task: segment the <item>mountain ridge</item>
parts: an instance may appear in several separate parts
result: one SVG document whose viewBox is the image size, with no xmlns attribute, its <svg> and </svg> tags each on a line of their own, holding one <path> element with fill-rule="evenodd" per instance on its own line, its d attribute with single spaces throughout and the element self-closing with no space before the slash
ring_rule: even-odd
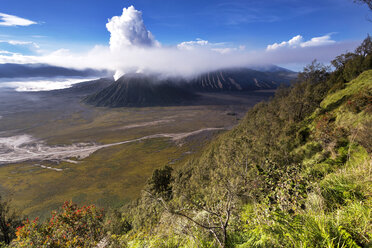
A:
<svg viewBox="0 0 372 248">
<path fill-rule="evenodd" d="M 198 93 L 209 92 L 249 91 L 268 89 L 275 89 L 281 84 L 289 85 L 296 74 L 287 70 L 278 72 L 261 72 L 246 68 L 235 68 L 231 69 L 219 70 L 201 74 L 199 76 L 188 79 L 177 77 L 164 78 L 160 75 L 154 74 L 150 75 L 139 73 L 130 73 L 126 74 L 107 87 L 97 92 L 86 97 L 83 101 L 94 106 L 105 107 L 134 107 L 175 105 L 188 102 L 196 97 Z"/>
<path fill-rule="evenodd" d="M 71 77 L 104 77 L 108 76 L 112 74 L 112 72 L 105 70 L 86 69 L 80 70 L 64 67 L 54 66 L 47 64 L 43 64 L 39 63 L 35 64 L 21 64 L 9 63 L 0 64 L 0 78 L 14 78 L 37 77 L 56 77 L 60 76 Z"/>
</svg>

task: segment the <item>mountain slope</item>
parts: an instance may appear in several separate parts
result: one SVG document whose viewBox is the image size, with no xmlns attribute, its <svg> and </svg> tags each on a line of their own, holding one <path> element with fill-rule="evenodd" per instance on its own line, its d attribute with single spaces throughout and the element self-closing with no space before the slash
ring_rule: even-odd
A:
<svg viewBox="0 0 372 248">
<path fill-rule="evenodd" d="M 344 87 L 333 92 L 328 90 L 333 87 L 326 81 L 317 83 L 303 82 L 277 92 L 275 98 L 268 102 L 256 105 L 236 128 L 223 134 L 206 148 L 201 155 L 174 171 L 166 186 L 167 191 L 157 190 L 151 181 L 146 189 L 148 196 L 144 195 L 129 215 L 136 216 L 132 222 L 134 231 L 149 228 L 159 230 L 152 238 L 147 238 L 143 245 L 150 244 L 160 235 L 164 235 L 162 242 L 171 244 L 176 243 L 178 247 L 198 247 L 195 243 L 177 232 L 180 226 L 190 226 L 199 230 L 194 234 L 204 241 L 209 240 L 213 247 L 230 247 L 226 244 L 235 244 L 231 247 L 288 247 L 304 247 L 324 247 L 327 243 L 331 247 L 370 247 L 372 226 L 370 220 L 372 205 L 372 186 L 370 178 L 372 146 L 370 136 L 372 129 L 371 109 L 372 89 L 372 69 L 363 73 Z M 166 173 L 167 168 L 153 172 L 158 178 L 160 173 Z M 130 242 L 140 242 L 130 236 L 126 236 Z M 151 199 L 167 199 L 172 198 L 159 203 Z M 211 242 L 210 229 L 216 234 Z M 149 201 L 154 204 L 152 210 L 148 209 Z M 322 71 L 318 71 L 313 74 L 318 75 Z M 152 220 L 151 226 L 146 224 Z"/>
<path fill-rule="evenodd" d="M 201 92 L 250 91 L 248 90 L 274 89 L 281 84 L 290 84 L 296 74 L 286 70 L 278 70 L 274 72 L 262 72 L 245 68 L 239 69 L 232 69 L 216 71 L 204 74 L 192 79 L 173 78 L 161 79 L 158 75 L 128 74 L 120 78 L 116 82 L 104 89 L 87 97 L 84 101 L 89 104 L 97 106 L 112 107 L 137 106 L 158 106 L 179 104 L 191 100 L 195 97 L 194 93 Z"/>
<path fill-rule="evenodd" d="M 68 93 L 67 92 L 79 94 L 94 94 L 94 93 L 104 89 L 104 88 L 109 87 L 113 82 L 114 84 L 114 79 L 112 78 L 101 78 L 96 80 L 86 81 L 72 85 L 72 87 L 64 89 L 57 91 L 64 92 Z"/>
<path fill-rule="evenodd" d="M 282 70 L 276 71 L 261 71 L 245 68 L 238 68 L 234 69 L 230 69 L 220 70 L 203 74 L 197 77 L 189 82 L 192 88 L 198 91 L 243 91 L 248 90 L 271 89 L 275 88 L 281 84 L 289 85 L 291 81 L 295 79 L 296 73 L 291 72 Z"/>
<path fill-rule="evenodd" d="M 96 106 L 107 107 L 125 107 L 138 106 L 142 107 L 147 106 L 158 106 L 179 104 L 194 99 L 195 95 L 173 83 L 169 81 L 158 79 L 154 76 L 149 76 L 141 74 L 127 74 L 116 81 L 106 88 L 84 99 L 85 102 Z"/>
<path fill-rule="evenodd" d="M 48 65 L 46 64 L 16 64 L 6 63 L 4 64 L 0 64 L 0 78 L 11 78 L 46 77 L 51 77 L 62 76 L 69 77 L 73 76 L 86 77 L 99 77 L 108 76 L 110 73 L 104 70 L 100 71 L 91 69 L 79 70 L 68 68 Z"/>
</svg>

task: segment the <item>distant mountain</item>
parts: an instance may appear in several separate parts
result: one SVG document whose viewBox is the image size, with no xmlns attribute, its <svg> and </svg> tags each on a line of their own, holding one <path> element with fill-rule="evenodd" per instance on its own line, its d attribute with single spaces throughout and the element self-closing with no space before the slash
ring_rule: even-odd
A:
<svg viewBox="0 0 372 248">
<path fill-rule="evenodd" d="M 248 68 L 255 70 L 263 72 L 284 72 L 292 74 L 297 74 L 297 73 L 288 69 L 278 66 L 270 64 L 269 65 L 251 66 Z"/>
<path fill-rule="evenodd" d="M 172 80 L 166 79 L 159 79 L 156 75 L 151 76 L 135 73 L 131 74 L 127 74 L 123 76 L 109 86 L 98 92 L 89 96 L 84 99 L 85 102 L 96 106 L 107 107 L 119 107 L 132 106 L 137 107 L 175 105 L 194 99 L 196 95 L 187 90 Z"/>
<path fill-rule="evenodd" d="M 261 71 L 245 68 L 226 69 L 222 70 L 215 71 L 203 74 L 190 81 L 190 87 L 195 90 L 200 91 L 241 91 L 265 89 L 273 89 L 282 84 L 290 84 L 297 74 L 291 71 L 287 70 L 283 68 L 278 67 L 273 71 Z"/>
<path fill-rule="evenodd" d="M 95 70 L 91 69 L 79 70 L 43 64 L 16 64 L 7 63 L 3 64 L 0 64 L 0 78 L 16 78 L 39 77 L 59 77 L 63 76 L 68 77 L 105 77 L 113 74 L 109 71 L 103 70 Z"/>
</svg>

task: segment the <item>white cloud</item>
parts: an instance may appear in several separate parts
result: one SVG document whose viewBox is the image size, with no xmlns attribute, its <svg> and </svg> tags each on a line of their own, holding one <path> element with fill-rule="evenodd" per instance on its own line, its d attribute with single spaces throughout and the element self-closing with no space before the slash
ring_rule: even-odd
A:
<svg viewBox="0 0 372 248">
<path fill-rule="evenodd" d="M 115 16 L 110 19 L 106 25 L 107 30 L 111 33 L 110 42 L 110 46 L 111 50 L 116 51 L 130 47 L 149 47 L 156 46 L 158 43 L 154 38 L 150 31 L 148 31 L 143 21 L 142 14 L 141 12 L 137 10 L 132 6 L 128 7 L 129 8 L 124 8 L 121 16 Z"/>
<path fill-rule="evenodd" d="M 28 26 L 33 24 L 37 24 L 36 22 L 23 18 L 12 15 L 1 13 L 0 14 L 0 26 Z"/>
<path fill-rule="evenodd" d="M 298 47 L 290 49 L 278 49 L 270 51 L 260 50 L 262 51 L 232 51 L 228 53 L 222 53 L 213 51 L 209 48 L 203 48 L 191 50 L 183 50 L 176 47 L 154 47 L 146 49 L 136 47 L 114 52 L 107 46 L 97 46 L 93 48 L 88 52 L 82 53 L 74 53 L 65 49 L 58 50 L 54 52 L 40 56 L 27 56 L 18 54 L 6 55 L 0 54 L 0 63 L 42 63 L 79 69 L 90 68 L 116 70 L 118 76 L 128 72 L 139 72 L 160 73 L 170 76 L 183 76 L 187 77 L 192 76 L 209 71 L 226 68 L 273 64 L 305 64 L 310 63 L 313 59 L 317 59 L 322 62 L 328 62 L 341 53 L 355 49 L 359 42 L 337 42 L 337 43 L 321 46 Z"/>
<path fill-rule="evenodd" d="M 299 35 L 298 35 L 294 37 L 288 41 L 284 41 L 280 43 L 276 43 L 267 46 L 267 51 L 270 51 L 285 47 L 287 48 L 308 47 L 322 46 L 331 44 L 335 43 L 335 41 L 331 39 L 331 35 L 328 35 L 330 34 L 319 37 L 315 37 L 311 39 L 308 41 L 304 41 L 304 40 L 303 36 Z"/>
<path fill-rule="evenodd" d="M 194 41 L 186 41 L 182 42 L 177 45 L 177 48 L 181 49 L 190 50 L 200 47 L 206 46 L 210 44 L 207 40 L 203 40 L 199 38 L 198 38 Z"/>
<path fill-rule="evenodd" d="M 141 12 L 132 7 L 123 8 L 123 14 L 109 19 L 106 27 L 111 34 L 109 46 L 97 46 L 86 52 L 74 53 L 66 49 L 62 49 L 49 53 L 44 53 L 40 55 L 22 55 L 18 53 L 10 54 L 0 54 L 0 63 L 42 63 L 79 69 L 87 68 L 116 70 L 116 77 L 128 72 L 139 72 L 160 73 L 173 76 L 179 75 L 187 77 L 213 70 L 232 67 L 239 67 L 270 64 L 308 63 L 315 59 L 325 62 L 329 61 L 339 54 L 349 50 L 353 50 L 359 42 L 333 42 L 329 35 L 313 38 L 307 41 L 300 35 L 294 37 L 288 41 L 271 45 L 260 51 L 247 51 L 244 46 L 235 47 L 229 43 L 215 43 L 201 39 L 186 41 L 174 46 L 160 46 L 151 33 L 144 25 Z M 278 49 L 280 48 L 292 48 L 290 49 Z"/>
<path fill-rule="evenodd" d="M 36 43 L 31 41 L 11 40 L 1 40 L 0 38 L 0 49 L 4 51 L 5 49 L 8 53 L 3 52 L 0 54 L 36 54 L 41 53 L 40 46 Z"/>
<path fill-rule="evenodd" d="M 274 50 L 283 47 L 296 47 L 302 43 L 303 41 L 303 37 L 301 35 L 297 35 L 288 41 L 284 41 L 280 43 L 276 43 L 267 46 L 267 50 Z"/>
<path fill-rule="evenodd" d="M 316 37 L 315 37 L 308 41 L 301 44 L 301 47 L 307 47 L 318 46 L 327 45 L 335 43 L 335 41 L 331 39 L 331 36 L 329 35 L 324 35 L 326 36 Z"/>
<path fill-rule="evenodd" d="M 37 44 L 37 43 L 29 41 L 25 41 L 13 40 L 9 40 L 3 41 L 5 40 L 0 40 L 0 42 L 5 42 L 12 45 L 29 46 L 31 46 L 38 49 L 39 48 L 41 47 Z"/>
<path fill-rule="evenodd" d="M 245 50 L 245 46 L 243 45 L 238 46 L 240 47 L 225 47 L 215 48 L 211 48 L 212 51 L 214 51 L 218 52 L 222 54 L 226 54 L 238 51 L 243 51 Z"/>
<path fill-rule="evenodd" d="M 223 42 L 221 43 L 214 43 L 198 38 L 196 40 L 192 41 L 186 41 L 182 42 L 177 45 L 177 48 L 181 50 L 186 50 L 205 49 L 209 49 L 212 51 L 219 52 L 217 53 L 225 54 L 240 50 L 241 51 L 245 50 L 245 46 L 241 45 L 237 47 L 228 46 L 228 44 Z"/>
<path fill-rule="evenodd" d="M 11 52 L 4 50 L 0 50 L 0 55 L 12 55 L 15 53 Z"/>
</svg>

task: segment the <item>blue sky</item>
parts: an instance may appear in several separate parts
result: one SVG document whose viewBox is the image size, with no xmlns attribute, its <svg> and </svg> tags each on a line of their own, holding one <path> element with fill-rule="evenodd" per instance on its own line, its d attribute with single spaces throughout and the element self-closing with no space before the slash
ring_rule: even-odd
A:
<svg viewBox="0 0 372 248">
<path fill-rule="evenodd" d="M 134 1 L 118 0 L 66 0 L 62 1 L 40 0 L 1 0 L 0 13 L 27 19 L 37 24 L 30 25 L 0 26 L 0 50 L 19 53 L 25 55 L 36 54 L 44 54 L 62 48 L 77 52 L 89 51 L 94 45 L 107 46 L 110 39 L 110 34 L 105 26 L 109 18 L 122 15 L 122 9 L 133 5 L 138 10 L 142 12 L 143 21 L 156 40 L 164 46 L 174 46 L 185 41 L 192 41 L 198 38 L 207 41 L 211 44 L 219 44 L 226 47 L 235 47 L 244 46 L 247 51 L 265 50 L 268 45 L 290 40 L 300 34 L 304 42 L 316 37 L 329 35 L 328 39 L 337 42 L 360 42 L 372 29 L 372 22 L 367 20 L 372 18 L 372 12 L 365 6 L 355 4 L 350 0 L 273 0 L 269 1 L 261 0 L 190 0 L 186 1 L 168 0 L 138 0 Z M 10 44 L 9 41 L 21 41 L 17 44 Z"/>
</svg>

